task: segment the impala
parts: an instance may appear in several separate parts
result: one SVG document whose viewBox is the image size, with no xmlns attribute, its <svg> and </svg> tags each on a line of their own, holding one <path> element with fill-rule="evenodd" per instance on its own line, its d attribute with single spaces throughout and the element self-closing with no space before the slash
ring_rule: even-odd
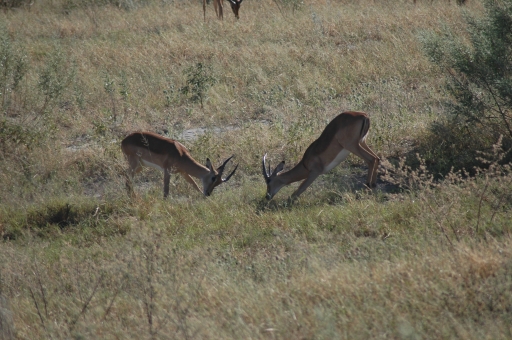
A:
<svg viewBox="0 0 512 340">
<path fill-rule="evenodd" d="M 333 119 L 325 128 L 318 139 L 313 142 L 306 150 L 301 161 L 290 170 L 283 172 L 285 162 L 283 160 L 270 174 L 270 165 L 267 173 L 266 154 L 263 158 L 262 165 L 262 172 L 267 185 L 266 197 L 270 200 L 282 187 L 298 181 L 303 181 L 291 197 L 291 200 L 295 199 L 307 189 L 317 177 L 328 172 L 342 162 L 351 152 L 365 161 L 369 166 L 367 181 L 368 187 L 376 187 L 377 170 L 380 159 L 365 143 L 370 125 L 370 120 L 367 114 L 362 112 L 343 112 Z"/>
<path fill-rule="evenodd" d="M 234 169 L 226 178 L 222 178 L 223 173 L 226 165 L 233 156 L 225 160 L 222 165 L 215 170 L 212 165 L 209 159 L 206 160 L 206 166 L 201 165 L 191 156 L 189 152 L 182 144 L 175 140 L 167 138 L 151 132 L 134 132 L 127 136 L 121 143 L 122 150 L 129 164 L 129 168 L 127 182 L 127 188 L 132 196 L 133 192 L 132 180 L 134 175 L 142 170 L 142 166 L 152 167 L 164 172 L 164 197 L 168 197 L 169 191 L 170 173 L 179 173 L 200 192 L 209 197 L 214 188 L 219 185 L 228 181 L 236 171 L 238 164 Z M 203 190 L 201 190 L 191 176 L 201 179 Z"/>
<path fill-rule="evenodd" d="M 216 14 L 218 18 L 218 19 L 223 20 L 223 0 L 213 0 L 214 2 L 214 6 Z M 239 12 L 240 6 L 243 0 L 228 0 L 231 6 L 231 8 L 237 20 L 238 18 L 239 20 Z M 206 4 L 207 0 L 203 0 L 203 8 L 204 20 L 206 20 Z"/>
</svg>

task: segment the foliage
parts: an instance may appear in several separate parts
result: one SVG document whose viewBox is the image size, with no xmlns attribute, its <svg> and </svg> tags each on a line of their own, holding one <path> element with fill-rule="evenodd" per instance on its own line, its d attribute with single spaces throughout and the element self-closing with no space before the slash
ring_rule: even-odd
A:
<svg viewBox="0 0 512 340">
<path fill-rule="evenodd" d="M 485 237 L 487 231 L 495 236 L 503 232 L 502 228 L 493 229 L 493 219 L 498 218 L 505 220 L 511 219 L 510 213 L 512 206 L 512 168 L 510 164 L 502 164 L 507 151 L 503 150 L 501 137 L 489 152 L 478 152 L 482 167 L 473 168 L 475 176 L 471 177 L 468 172 L 451 170 L 442 181 L 437 180 L 435 175 L 431 173 L 424 160 L 418 155 L 419 166 L 414 168 L 406 164 L 405 159 L 401 159 L 398 165 L 393 165 L 385 160 L 384 165 L 386 169 L 384 179 L 406 191 L 424 204 L 433 215 L 437 225 L 452 245 L 450 228 L 459 243 L 463 234 L 481 234 Z M 476 209 L 472 210 L 474 224 L 462 224 L 451 219 L 452 215 L 457 215 L 468 198 L 472 199 Z M 491 220 L 482 218 L 482 210 L 488 210 Z"/>
<path fill-rule="evenodd" d="M 14 93 L 18 90 L 19 86 L 27 71 L 28 66 L 25 53 L 18 47 L 13 46 L 13 42 L 7 33 L 5 26 L 0 29 L 0 98 L 1 110 L 7 113 L 11 107 L 11 103 L 13 99 Z"/>
<path fill-rule="evenodd" d="M 468 154 L 468 158 L 475 158 L 476 150 L 489 147 L 497 140 L 500 135 L 504 136 L 503 144 L 510 147 L 512 142 L 512 0 L 497 1 L 490 0 L 485 2 L 486 8 L 485 16 L 481 18 L 466 15 L 466 28 L 467 36 L 445 28 L 443 34 L 428 33 L 423 35 L 424 48 L 431 61 L 440 67 L 447 77 L 446 89 L 452 100 L 447 103 L 447 111 L 453 116 L 448 125 L 458 125 L 464 134 L 457 145 L 457 152 Z M 467 143 L 476 136 L 482 143 L 476 148 L 466 148 L 462 146 Z M 455 162 L 451 165 L 458 167 L 473 167 L 474 162 L 465 163 Z M 443 134 L 438 134 L 439 130 L 433 129 L 432 133 L 439 138 L 450 137 Z M 438 155 L 441 159 L 448 158 L 451 152 L 446 152 Z"/>
<path fill-rule="evenodd" d="M 302 0 L 274 0 L 275 3 L 279 9 L 282 15 L 283 14 L 284 16 L 283 8 L 291 9 L 293 14 L 304 7 L 304 1 Z"/>
<path fill-rule="evenodd" d="M 201 107 L 203 109 L 203 104 L 206 99 L 206 94 L 210 87 L 214 85 L 218 81 L 212 74 L 212 66 L 199 62 L 194 65 L 187 68 L 184 72 L 187 78 L 186 81 L 187 85 L 181 88 L 181 92 L 186 95 L 190 95 L 190 99 L 194 102 L 200 101 Z"/>
<path fill-rule="evenodd" d="M 63 8 L 67 11 L 78 8 L 97 7 L 110 5 L 126 10 L 133 10 L 140 7 L 147 5 L 152 0 L 63 0 Z"/>
<path fill-rule="evenodd" d="M 13 152 L 18 146 L 24 147 L 29 149 L 35 146 L 40 145 L 43 140 L 41 132 L 28 126 L 15 124 L 6 120 L 0 120 L 0 154 L 7 156 Z"/>
<path fill-rule="evenodd" d="M 44 102 L 40 112 L 44 112 L 55 105 L 74 80 L 76 75 L 76 69 L 74 63 L 70 62 L 62 51 L 57 49 L 47 57 L 44 67 L 39 72 L 39 76 L 38 87 L 44 98 Z"/>
<path fill-rule="evenodd" d="M 32 0 L 1 0 L 0 3 L 0 8 L 16 8 L 24 6 L 30 6 L 32 2 Z"/>
</svg>

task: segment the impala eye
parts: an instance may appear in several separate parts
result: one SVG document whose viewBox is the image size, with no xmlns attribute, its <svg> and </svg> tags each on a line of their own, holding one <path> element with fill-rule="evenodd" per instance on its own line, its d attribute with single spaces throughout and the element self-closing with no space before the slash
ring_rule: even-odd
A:
<svg viewBox="0 0 512 340">
<path fill-rule="evenodd" d="M 216 176 L 212 177 L 212 182 L 215 182 L 216 178 Z"/>
</svg>

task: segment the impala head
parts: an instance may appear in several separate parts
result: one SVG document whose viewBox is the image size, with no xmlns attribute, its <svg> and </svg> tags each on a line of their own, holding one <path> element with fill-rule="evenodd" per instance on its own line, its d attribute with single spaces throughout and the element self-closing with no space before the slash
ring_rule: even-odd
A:
<svg viewBox="0 0 512 340">
<path fill-rule="evenodd" d="M 219 185 L 228 181 L 232 176 L 235 172 L 238 166 L 238 163 L 234 169 L 226 178 L 222 178 L 222 177 L 226 164 L 232 159 L 233 155 L 223 162 L 223 164 L 216 169 L 213 168 L 211 162 L 207 157 L 206 163 L 206 167 L 209 169 L 210 173 L 202 179 L 203 187 L 203 194 L 206 196 L 210 196 L 214 188 Z"/>
<path fill-rule="evenodd" d="M 243 0 L 229 0 L 229 2 L 231 6 L 233 12 L 237 20 L 238 18 L 239 20 L 239 12 L 240 6 Z"/>
<path fill-rule="evenodd" d="M 267 185 L 266 198 L 269 200 L 273 198 L 273 197 L 285 184 L 277 175 L 284 169 L 285 162 L 283 161 L 276 166 L 272 173 L 270 173 L 270 165 L 268 165 L 268 170 L 267 172 L 266 158 L 266 154 L 265 154 L 262 161 L 262 172 Z"/>
</svg>

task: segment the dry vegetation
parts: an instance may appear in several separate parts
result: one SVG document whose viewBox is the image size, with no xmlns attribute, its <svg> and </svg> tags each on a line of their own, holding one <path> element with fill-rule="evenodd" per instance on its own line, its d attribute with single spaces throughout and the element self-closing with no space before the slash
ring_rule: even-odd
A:
<svg viewBox="0 0 512 340">
<path fill-rule="evenodd" d="M 425 30 L 440 31 L 445 24 L 463 35 L 463 12 L 479 15 L 484 10 L 478 0 L 459 6 L 453 1 L 292 1 L 244 0 L 238 22 L 228 10 L 223 23 L 217 20 L 211 3 L 204 23 L 201 1 L 118 1 L 114 7 L 105 1 L 42 0 L 0 12 L 0 52 L 10 51 L 11 61 L 0 76 L 0 234 L 0 339 L 178 338 L 183 339 L 367 339 L 372 338 L 423 339 L 427 338 L 512 339 L 512 242 L 511 238 L 512 176 L 498 148 L 481 155 L 491 167 L 474 177 L 452 172 L 443 182 L 436 182 L 420 158 L 416 170 L 398 161 L 424 143 L 443 143 L 427 137 L 429 125 L 445 116 L 443 77 L 424 55 L 417 37 Z M 265 151 L 275 163 L 284 158 L 290 166 L 333 117 L 344 109 L 369 112 L 372 122 L 368 144 L 384 159 L 377 190 L 370 192 L 362 187 L 366 167 L 355 156 L 317 181 L 291 207 L 285 202 L 293 187 L 283 189 L 270 203 L 263 200 L 265 188 L 259 166 Z M 171 198 L 162 200 L 162 174 L 147 169 L 136 181 L 137 198 L 129 200 L 124 189 L 124 165 L 119 142 L 129 131 L 147 129 L 181 139 L 197 160 L 220 159 L 235 153 L 240 166 L 234 178 L 206 200 L 181 178 L 172 178 Z M 191 87 L 190 73 L 201 63 L 207 71 L 199 81 L 208 85 L 203 94 Z M 189 139 L 190 128 L 207 132 Z"/>
</svg>

